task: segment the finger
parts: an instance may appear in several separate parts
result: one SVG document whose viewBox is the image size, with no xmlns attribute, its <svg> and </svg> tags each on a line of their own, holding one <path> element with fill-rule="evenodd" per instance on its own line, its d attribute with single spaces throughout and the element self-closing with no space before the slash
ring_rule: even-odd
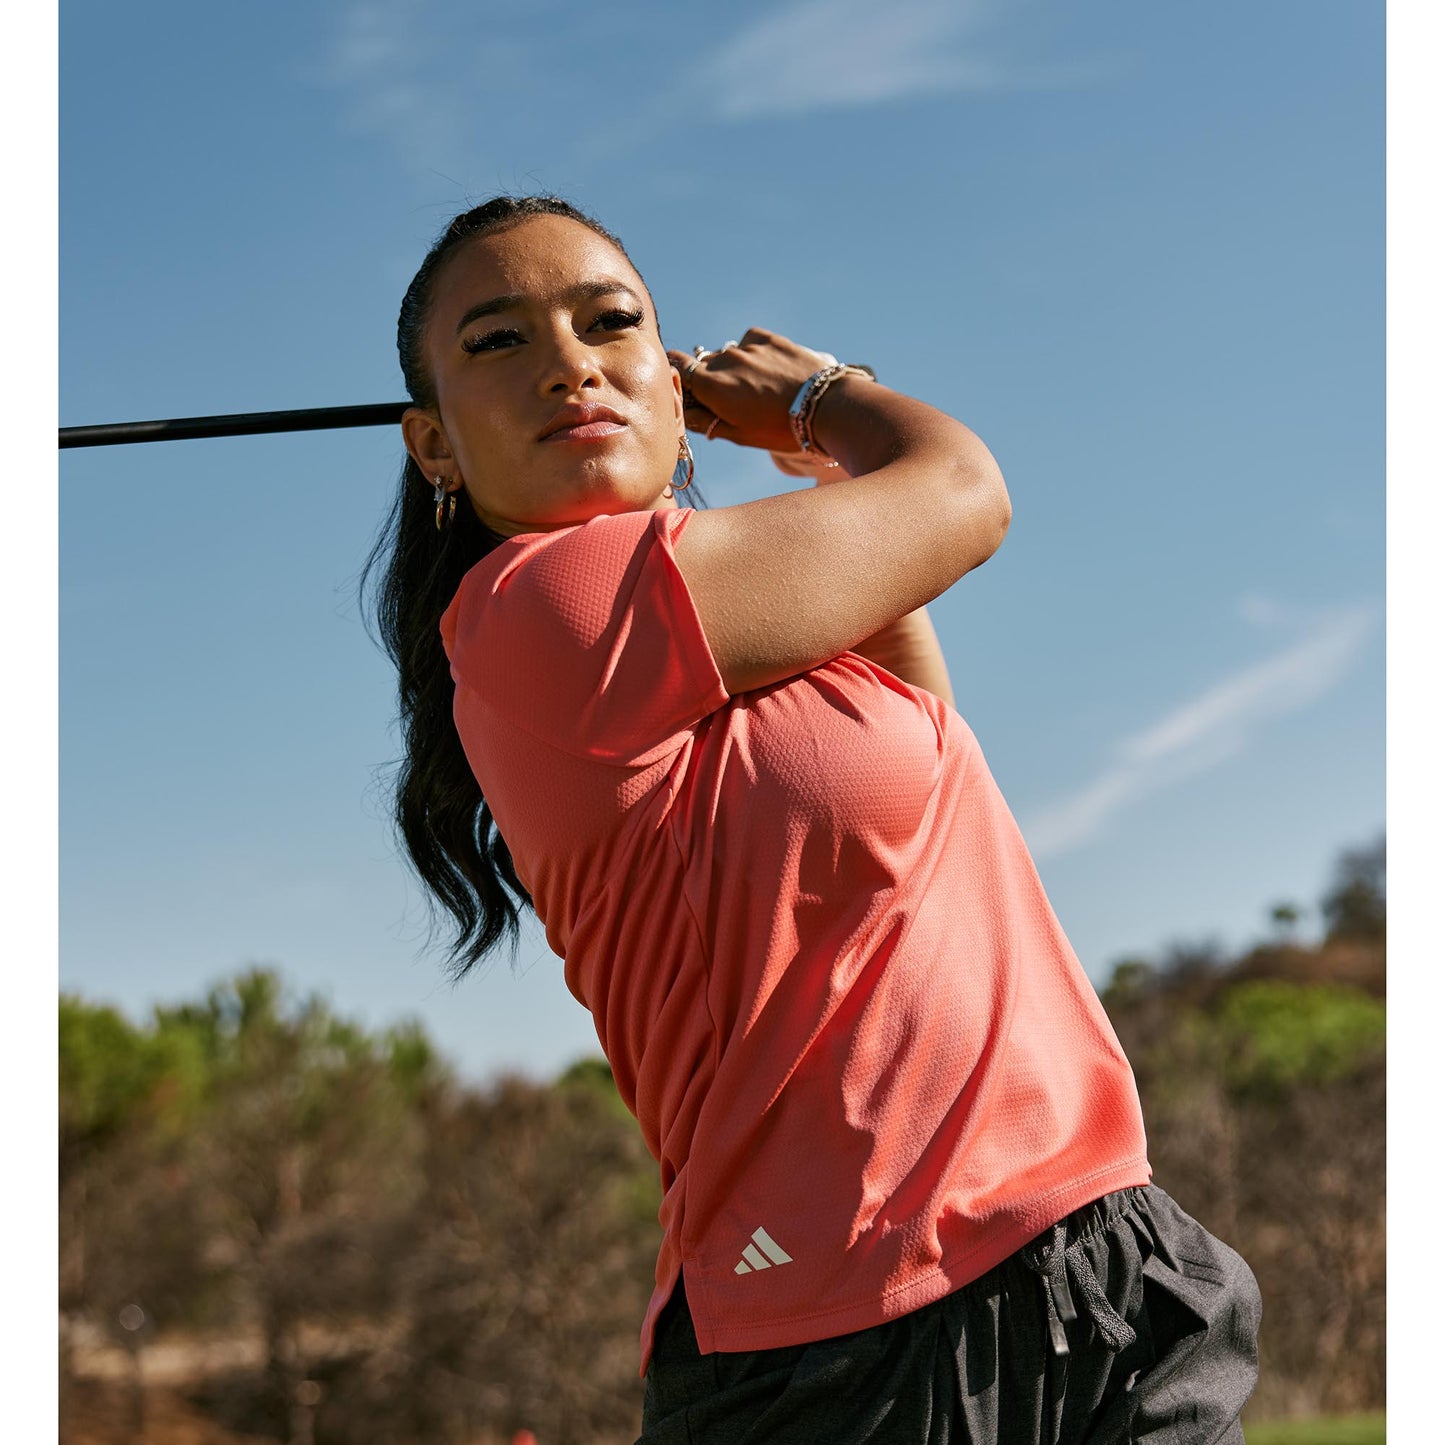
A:
<svg viewBox="0 0 1445 1445">
<path fill-rule="evenodd" d="M 803 347 L 780 334 L 763 327 L 750 327 L 743 335 L 738 347 L 745 347 L 749 345 L 768 346 L 779 346 L 783 349 L 796 351 L 817 359 L 819 367 L 837 365 L 839 360 L 830 353 L 813 348 Z"/>
<path fill-rule="evenodd" d="M 716 414 L 694 398 L 685 398 L 683 411 L 684 423 L 689 430 L 701 432 L 716 418 Z"/>
<path fill-rule="evenodd" d="M 698 358 L 680 352 L 669 350 L 667 354 L 669 362 L 681 377 L 684 403 L 685 407 L 692 402 L 694 387 L 701 378 L 706 386 L 706 380 Z"/>
<path fill-rule="evenodd" d="M 705 406 L 695 401 L 684 409 L 684 421 L 688 430 L 702 434 L 706 439 L 736 441 L 735 429 Z"/>
<path fill-rule="evenodd" d="M 704 392 L 735 369 L 742 358 L 735 343 L 732 350 L 724 349 L 708 352 L 699 357 L 673 350 L 667 350 L 668 362 L 679 371 L 683 384 L 684 391 L 689 397 L 700 387 Z"/>
<path fill-rule="evenodd" d="M 691 354 L 668 348 L 666 352 L 669 363 L 682 374 L 684 382 L 689 382 L 691 376 L 695 376 L 702 370 L 710 356 L 718 353 L 712 353 L 701 359 Z"/>
</svg>

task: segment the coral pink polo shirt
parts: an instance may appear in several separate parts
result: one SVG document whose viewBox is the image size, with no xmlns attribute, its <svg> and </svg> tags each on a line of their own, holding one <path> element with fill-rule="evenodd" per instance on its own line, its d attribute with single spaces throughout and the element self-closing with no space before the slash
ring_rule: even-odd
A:
<svg viewBox="0 0 1445 1445">
<path fill-rule="evenodd" d="M 968 725 L 949 705 L 850 651 L 794 678 L 728 697 L 672 551 L 690 510 L 605 515 L 566 530 L 510 538 L 470 570 L 440 624 L 456 684 L 455 719 L 465 750 L 574 995 L 590 1011 L 618 1087 L 661 1167 L 663 1239 L 641 1341 L 645 1374 L 656 1317 L 685 1268 L 688 1300 L 703 1353 L 787 1346 L 869 1327 L 930 1303 L 978 1277 L 1068 1212 L 1115 1189 L 1149 1182 L 1144 1130 L 1132 1073 L 1098 998 L 1053 913 L 1025 844 Z"/>
</svg>

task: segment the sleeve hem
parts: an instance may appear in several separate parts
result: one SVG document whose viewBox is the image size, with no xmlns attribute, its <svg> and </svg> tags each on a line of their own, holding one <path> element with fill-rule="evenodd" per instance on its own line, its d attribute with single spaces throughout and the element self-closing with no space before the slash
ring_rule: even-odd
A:
<svg viewBox="0 0 1445 1445">
<path fill-rule="evenodd" d="M 696 684 L 712 703 L 711 711 L 726 704 L 730 698 L 698 615 L 696 605 L 676 558 L 674 548 L 676 540 L 690 520 L 692 509 L 655 512 L 654 526 L 660 551 L 665 558 L 673 592 L 680 595 L 684 604 L 675 612 L 675 620 L 692 634 L 683 652 Z"/>
</svg>

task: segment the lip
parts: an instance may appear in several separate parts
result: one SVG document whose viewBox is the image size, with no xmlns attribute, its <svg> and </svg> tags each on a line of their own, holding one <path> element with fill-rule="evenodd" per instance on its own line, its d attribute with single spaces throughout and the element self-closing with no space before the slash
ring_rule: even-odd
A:
<svg viewBox="0 0 1445 1445">
<path fill-rule="evenodd" d="M 598 405 L 570 404 L 560 409 L 550 420 L 539 436 L 538 441 L 591 441 L 619 432 L 627 426 L 625 419 L 608 407 Z"/>
</svg>

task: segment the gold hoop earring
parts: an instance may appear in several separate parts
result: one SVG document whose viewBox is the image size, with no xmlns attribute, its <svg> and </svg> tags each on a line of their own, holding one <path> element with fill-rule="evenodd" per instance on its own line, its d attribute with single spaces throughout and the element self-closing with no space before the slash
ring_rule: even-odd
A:
<svg viewBox="0 0 1445 1445">
<path fill-rule="evenodd" d="M 436 504 L 435 521 L 437 530 L 441 531 L 451 524 L 455 517 L 457 503 L 456 494 L 447 492 L 444 478 L 438 476 L 435 480 L 435 488 L 434 499 Z"/>
<path fill-rule="evenodd" d="M 675 490 L 685 490 L 692 484 L 695 468 L 695 461 L 685 434 L 680 437 L 680 445 L 671 485 Z M 684 480 L 678 481 L 678 470 L 685 470 Z"/>
</svg>

